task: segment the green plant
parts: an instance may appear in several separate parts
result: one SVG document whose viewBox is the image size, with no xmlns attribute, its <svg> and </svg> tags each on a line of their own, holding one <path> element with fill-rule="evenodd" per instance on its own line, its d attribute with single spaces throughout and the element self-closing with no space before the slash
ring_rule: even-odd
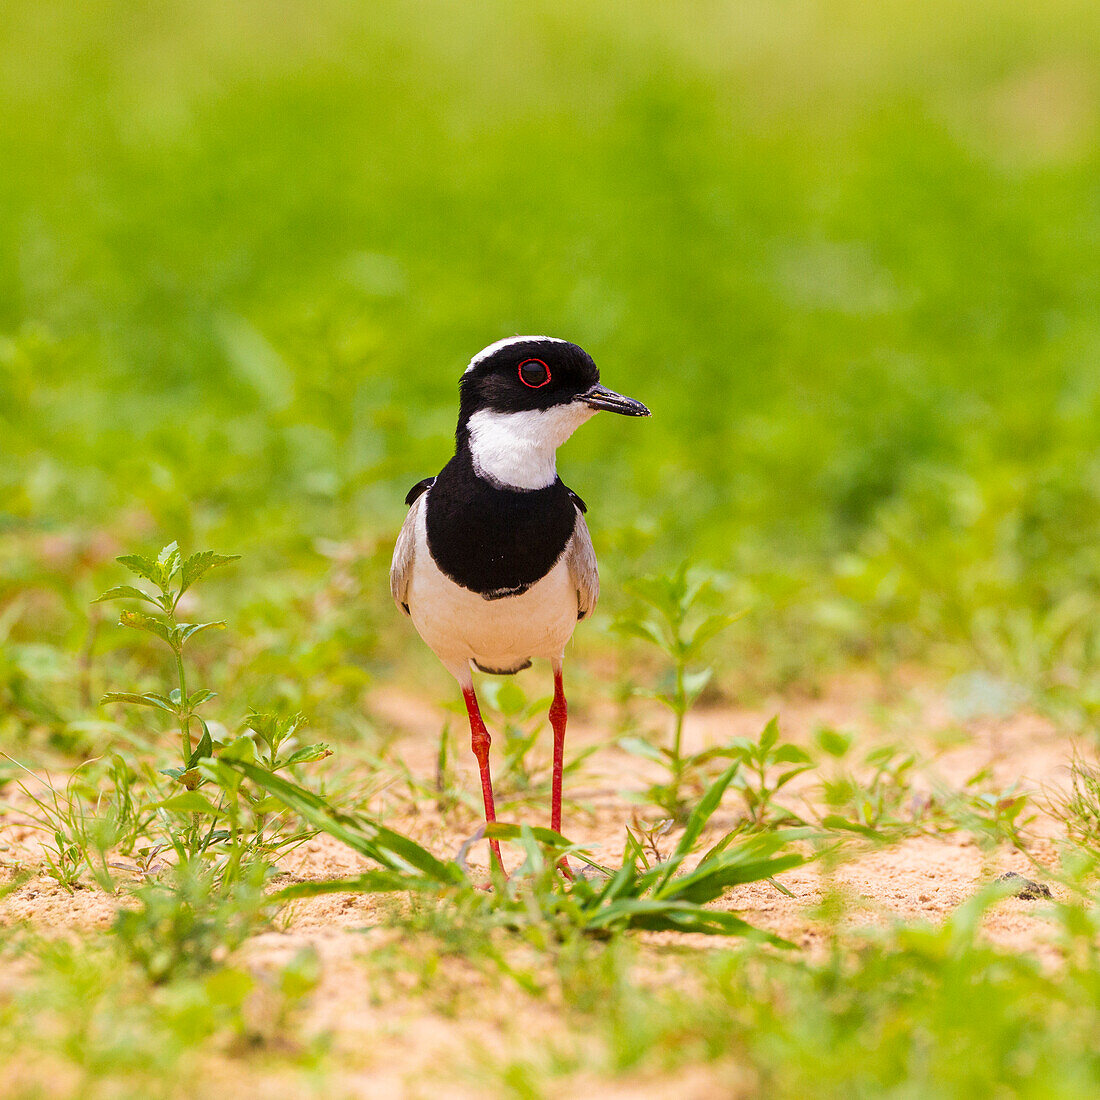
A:
<svg viewBox="0 0 1100 1100">
<path fill-rule="evenodd" d="M 262 926 L 272 907 L 263 890 L 267 872 L 261 864 L 252 863 L 247 874 L 235 880 L 230 890 L 223 887 L 214 869 L 194 859 L 174 867 L 168 881 L 141 885 L 132 891 L 136 905 L 118 911 L 112 930 L 125 955 L 139 965 L 148 979 L 155 984 L 208 971 L 224 961 L 226 955 Z"/>
<path fill-rule="evenodd" d="M 10 1073 L 4 1090 L 13 1097 L 53 1096 L 74 1098 L 143 1095 L 162 1098 L 182 1091 L 192 1095 L 196 1080 L 206 1080 L 207 1065 L 292 1077 L 299 1067 L 309 1072 L 302 1091 L 315 1092 L 323 1068 L 324 1038 L 310 1036 L 299 1027 L 303 1011 L 319 978 L 318 958 L 308 947 L 295 952 L 284 966 L 205 959 L 201 966 L 182 965 L 154 980 L 145 973 L 142 950 L 132 957 L 127 944 L 114 934 L 89 932 L 79 937 L 24 934 L 3 944 L 1 957 L 7 974 L 15 961 L 22 978 L 7 987 L 0 1003 L 0 1058 Z M 181 926 L 173 917 L 157 926 L 171 930 Z M 155 955 L 157 946 L 140 934 Z M 215 944 L 212 951 L 220 957 L 224 950 Z M 160 964 L 150 957 L 156 975 Z"/>
<path fill-rule="evenodd" d="M 211 569 L 225 566 L 239 559 L 239 555 L 223 555 L 210 551 L 197 552 L 184 559 L 175 541 L 162 548 L 155 560 L 134 554 L 119 557 L 118 561 L 138 577 L 149 581 L 160 591 L 151 594 L 131 584 L 116 586 L 99 596 L 96 602 L 125 599 L 139 601 L 156 609 L 153 613 L 142 610 L 123 610 L 119 620 L 121 626 L 148 632 L 165 643 L 172 655 L 177 684 L 167 695 L 157 692 L 108 692 L 101 703 L 118 702 L 157 709 L 174 717 L 178 724 L 183 766 L 177 778 L 190 790 L 196 762 L 209 754 L 211 738 L 206 722 L 197 713 L 198 707 L 214 698 L 216 693 L 206 688 L 188 689 L 183 650 L 189 641 L 204 630 L 226 628 L 225 620 L 191 623 L 177 621 L 176 610 L 182 596 Z M 202 730 L 198 745 L 203 754 L 198 756 L 192 737 L 192 720 L 197 720 Z"/>
<path fill-rule="evenodd" d="M 1077 756 L 1069 767 L 1070 787 L 1068 791 L 1050 798 L 1049 809 L 1056 818 L 1065 822 L 1068 834 L 1079 844 L 1100 855 L 1100 769 Z"/>
<path fill-rule="evenodd" d="M 168 825 L 165 839 L 154 845 L 149 857 L 170 846 L 181 861 L 215 852 L 225 881 L 232 882 L 249 859 L 266 859 L 301 841 L 309 832 L 289 829 L 285 807 L 242 784 L 238 773 L 217 764 L 216 753 L 227 746 L 220 738 L 216 742 L 205 719 L 196 711 L 217 696 L 208 688 L 188 689 L 184 649 L 192 637 L 209 628 L 224 628 L 225 621 L 190 623 L 178 621 L 176 611 L 182 596 L 211 570 L 237 561 L 237 557 L 205 551 L 183 558 L 175 541 L 162 549 L 155 560 L 131 554 L 117 559 L 139 577 L 152 582 L 160 591 L 154 595 L 132 585 L 117 586 L 102 595 L 99 600 L 135 599 L 157 608 L 156 612 L 125 610 L 120 617 L 120 625 L 151 633 L 170 649 L 177 686 L 167 692 L 108 692 L 102 703 L 122 703 L 151 708 L 173 716 L 178 726 L 182 759 L 177 765 L 161 769 L 177 789 L 152 804 Z M 251 759 L 259 769 L 272 773 L 327 758 L 332 753 L 325 744 L 300 745 L 298 735 L 306 720 L 303 714 L 284 715 L 252 711 L 245 719 L 246 733 L 232 741 L 234 758 Z M 192 736 L 192 722 L 202 730 L 196 744 Z"/>
<path fill-rule="evenodd" d="M 740 769 L 733 782 L 744 798 L 751 824 L 757 828 L 789 821 L 801 823 L 801 819 L 789 809 L 781 806 L 775 801 L 775 796 L 796 777 L 813 767 L 813 760 L 806 751 L 790 742 L 780 742 L 778 716 L 772 716 L 757 740 L 734 739 L 726 751 L 740 762 Z"/>
<path fill-rule="evenodd" d="M 130 771 L 120 757 L 113 756 L 108 771 L 111 787 L 104 791 L 89 783 L 88 774 L 98 762 L 90 761 L 70 775 L 63 790 L 59 792 L 48 775 L 39 776 L 16 761 L 11 761 L 30 778 L 17 780 L 19 789 L 34 808 L 31 814 L 35 829 L 46 835 L 41 846 L 47 874 L 69 891 L 83 884 L 82 876 L 86 871 L 102 889 L 112 891 L 116 888 L 107 857 L 116 848 L 131 848 L 150 822 L 152 812 L 139 810 L 133 801 Z"/>
<path fill-rule="evenodd" d="M 939 806 L 914 802 L 911 781 L 917 758 L 890 745 L 877 746 L 865 753 L 857 763 L 849 760 L 853 742 L 852 735 L 824 726 L 814 735 L 818 747 L 839 765 L 843 762 L 847 766 L 842 770 L 839 766 L 821 777 L 821 797 L 828 811 L 821 820 L 826 828 L 851 831 L 876 840 L 896 839 L 921 829 Z"/>
<path fill-rule="evenodd" d="M 1005 842 L 1022 851 L 1028 847 L 1027 827 L 1035 821 L 1036 813 L 1026 813 L 1029 807 L 1030 797 L 1016 782 L 999 789 L 987 789 L 986 785 L 992 775 L 984 769 L 969 778 L 962 791 L 942 789 L 937 793 L 943 816 L 955 826 L 968 832 L 986 846 L 993 846 Z"/>
<path fill-rule="evenodd" d="M 1010 890 L 993 883 L 962 903 L 941 923 L 901 922 L 835 945 L 818 959 L 748 944 L 678 955 L 677 981 L 668 980 L 659 954 L 621 937 L 599 951 L 563 951 L 544 1000 L 561 1000 L 565 1008 L 564 1035 L 555 1043 L 500 1052 L 494 1077 L 504 1086 L 529 1085 L 534 1095 L 574 1094 L 580 1084 L 660 1079 L 674 1090 L 686 1073 L 715 1084 L 721 1094 L 783 1097 L 970 1096 L 1073 1096 L 1100 1086 L 1100 1060 L 1086 1038 L 1097 1024 L 1096 909 L 1090 905 L 1054 905 L 1053 919 L 1066 954 L 1055 974 L 1028 951 L 998 949 L 983 934 L 983 918 Z"/>
<path fill-rule="evenodd" d="M 780 833 L 756 836 L 733 847 L 734 832 L 727 833 L 708 849 L 690 870 L 681 870 L 739 768 L 734 763 L 709 788 L 689 815 L 682 835 L 669 857 L 650 863 L 642 844 L 628 831 L 621 867 L 611 870 L 601 868 L 580 876 L 569 890 L 556 885 L 552 874 L 562 854 L 576 849 L 562 838 L 540 837 L 527 827 L 487 826 L 487 835 L 520 842 L 526 861 L 508 882 L 501 902 L 506 912 L 515 914 L 522 929 L 530 923 L 533 911 L 539 924 L 557 925 L 599 937 L 630 930 L 669 931 L 748 936 L 787 946 L 784 940 L 754 927 L 734 913 L 705 907 L 731 887 L 774 878 L 776 874 L 801 864 L 804 857 L 785 850 L 791 838 Z"/>
<path fill-rule="evenodd" d="M 658 701 L 672 713 L 669 744 L 657 747 L 637 738 L 621 738 L 619 743 L 626 751 L 661 762 L 668 769 L 667 781 L 651 786 L 646 796 L 679 821 L 687 811 L 683 788 L 687 781 L 698 787 L 702 781 L 701 767 L 722 754 L 712 749 L 685 756 L 682 744 L 685 717 L 714 675 L 711 667 L 693 668 L 707 643 L 738 618 L 721 612 L 704 613 L 700 605 L 715 576 L 701 569 L 690 569 L 685 563 L 669 575 L 645 577 L 628 586 L 644 607 L 619 618 L 614 625 L 619 633 L 638 638 L 656 647 L 670 663 L 664 689 L 638 692 Z"/>
<path fill-rule="evenodd" d="M 292 885 L 275 896 L 281 902 L 331 892 L 407 892 L 441 895 L 454 904 L 471 906 L 508 927 L 559 937 L 571 931 L 600 937 L 627 930 L 663 930 L 729 935 L 754 935 L 780 942 L 734 914 L 705 907 L 732 886 L 767 879 L 804 861 L 802 856 L 786 851 L 788 838 L 774 832 L 731 848 L 734 834 L 730 832 L 711 847 L 692 869 L 679 873 L 737 771 L 735 764 L 716 780 L 690 814 L 682 836 L 670 857 L 650 866 L 641 844 L 629 833 L 622 866 L 612 872 L 593 863 L 579 847 L 550 830 L 500 823 L 485 826 L 485 836 L 518 844 L 525 861 L 507 879 L 494 872 L 494 890 L 487 894 L 475 888 L 459 863 L 439 860 L 417 843 L 362 816 L 339 812 L 317 795 L 241 760 L 223 759 L 311 823 L 379 864 L 380 868 L 352 878 Z M 572 883 L 563 883 L 555 870 L 563 857 L 574 854 L 595 871 L 593 878 L 581 873 Z"/>
</svg>

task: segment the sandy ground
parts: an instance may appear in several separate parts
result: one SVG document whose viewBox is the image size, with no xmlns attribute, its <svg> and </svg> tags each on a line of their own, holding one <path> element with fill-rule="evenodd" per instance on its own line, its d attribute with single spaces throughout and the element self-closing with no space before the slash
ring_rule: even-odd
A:
<svg viewBox="0 0 1100 1100">
<path fill-rule="evenodd" d="M 702 710 L 687 722 L 685 752 L 721 743 L 733 736 L 755 737 L 772 713 L 780 713 L 783 738 L 806 745 L 821 725 L 855 733 L 861 756 L 872 744 L 888 743 L 918 754 L 922 762 L 912 779 L 916 797 L 939 786 L 961 788 L 976 771 L 990 769 L 982 790 L 1002 790 L 1013 784 L 1030 793 L 1036 817 L 1028 826 L 1028 849 L 991 848 L 962 833 L 917 836 L 886 846 L 854 840 L 850 856 L 828 873 L 813 863 L 780 876 L 789 898 L 765 882 L 735 889 L 718 904 L 790 939 L 813 955 L 824 950 L 833 931 L 815 913 L 824 899 L 839 892 L 846 904 L 845 927 L 852 932 L 899 918 L 940 922 L 984 883 L 1009 869 L 1034 878 L 1037 865 L 1055 865 L 1061 825 L 1043 809 L 1067 784 L 1069 762 L 1080 749 L 1041 718 L 1027 713 L 961 723 L 952 716 L 941 693 L 919 682 L 886 684 L 870 677 L 852 676 L 835 682 L 821 698 L 737 710 Z M 402 996 L 402 982 L 414 992 L 417 976 L 385 965 L 399 933 L 383 918 L 390 901 L 369 896 L 335 894 L 297 903 L 281 917 L 279 927 L 249 940 L 240 954 L 249 966 L 265 969 L 286 961 L 307 943 L 316 949 L 323 965 L 322 984 L 310 1002 L 308 1028 L 329 1033 L 346 1069 L 332 1094 L 370 1097 L 436 1095 L 441 1065 L 471 1066 L 481 1043 L 490 1049 L 502 1037 L 519 1046 L 555 1025 L 555 1006 L 522 996 L 466 959 L 448 957 L 435 975 L 428 1006 L 418 996 Z M 638 808 L 624 796 L 657 776 L 648 764 L 607 743 L 608 714 L 571 722 L 569 747 L 600 746 L 568 793 L 577 803 L 563 830 L 609 864 L 621 859 L 624 831 Z M 0 920 L 74 932 L 110 923 L 117 902 L 93 888 L 68 893 L 40 873 L 0 901 Z M 376 692 L 371 703 L 377 717 L 401 732 L 394 748 L 414 774 L 430 781 L 443 713 L 428 701 L 390 689 Z M 479 824 L 474 814 L 460 807 L 443 820 L 430 798 L 411 805 L 384 791 L 370 809 L 442 855 L 454 855 Z M 1042 902 L 1009 899 L 995 906 L 985 920 L 985 935 L 1006 950 L 1035 952 L 1047 961 L 1058 958 Z M 285 859 L 286 882 L 355 874 L 368 863 L 328 837 L 318 836 Z M 10 870 L 34 864 L 35 833 L 10 814 L 0 820 L 0 862 Z M 783 802 L 804 814 L 814 811 L 814 777 L 792 786 Z M 676 1091 L 685 1098 L 727 1095 L 709 1075 L 696 1086 L 686 1079 Z M 716 837 L 739 816 L 731 794 L 709 830 Z M 448 1096 L 478 1095 L 477 1079 L 448 1076 Z M 503 818 L 545 824 L 546 809 L 502 813 Z M 456 764 L 469 791 L 478 791 L 473 758 Z M 485 844 L 476 844 L 468 857 L 474 873 L 487 867 Z M 624 1095 L 651 1095 L 645 1082 L 635 1081 Z M 274 1085 L 265 1095 L 297 1095 Z M 660 714 L 642 716 L 657 725 Z"/>
</svg>

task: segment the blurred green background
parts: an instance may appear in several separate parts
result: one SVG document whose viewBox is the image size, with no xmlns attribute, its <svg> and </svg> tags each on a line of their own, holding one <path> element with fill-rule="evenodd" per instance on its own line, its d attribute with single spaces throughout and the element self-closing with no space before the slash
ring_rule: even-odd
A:
<svg viewBox="0 0 1100 1100">
<path fill-rule="evenodd" d="M 1100 10 L 1093 1 L 621 3 L 84 2 L 10 0 L 0 8 L 0 634 L 26 707 L 113 643 L 88 632 L 87 600 L 120 575 L 111 555 L 170 541 L 246 555 L 217 606 L 251 640 L 252 683 L 350 682 L 409 660 L 411 634 L 389 609 L 384 576 L 406 489 L 449 457 L 459 375 L 472 352 L 505 334 L 544 331 L 585 345 L 610 384 L 650 404 L 652 421 L 596 420 L 565 447 L 559 469 L 589 503 L 605 578 L 605 617 L 622 604 L 621 581 L 690 558 L 726 574 L 729 601 L 751 609 L 723 660 L 747 684 L 774 688 L 859 659 L 983 669 L 1057 698 L 1091 722 L 1100 636 L 1094 624 L 1100 587 L 1100 143 Z"/>
</svg>

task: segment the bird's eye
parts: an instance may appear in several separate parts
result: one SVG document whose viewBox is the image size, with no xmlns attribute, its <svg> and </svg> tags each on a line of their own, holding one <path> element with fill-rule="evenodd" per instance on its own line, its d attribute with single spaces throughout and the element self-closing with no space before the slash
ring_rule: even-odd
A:
<svg viewBox="0 0 1100 1100">
<path fill-rule="evenodd" d="M 546 363 L 539 359 L 527 359 L 519 364 L 518 371 L 520 381 L 529 388 L 540 388 L 548 384 L 551 379 L 550 371 Z"/>
</svg>

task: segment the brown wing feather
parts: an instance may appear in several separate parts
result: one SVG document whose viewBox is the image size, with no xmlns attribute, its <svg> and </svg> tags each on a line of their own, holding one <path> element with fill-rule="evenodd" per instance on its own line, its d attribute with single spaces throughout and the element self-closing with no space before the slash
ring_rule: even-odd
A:
<svg viewBox="0 0 1100 1100">
<path fill-rule="evenodd" d="M 415 532 L 418 514 L 426 499 L 426 493 L 421 493 L 414 501 L 408 512 L 397 539 L 391 564 L 390 579 L 391 594 L 397 605 L 405 614 L 409 615 L 407 596 L 415 555 Z"/>
<path fill-rule="evenodd" d="M 577 590 L 578 604 L 578 619 L 585 619 L 594 608 L 599 596 L 599 580 L 597 563 L 589 532 L 584 517 L 578 508 L 573 534 L 566 548 L 565 554 L 570 576 Z"/>
</svg>

